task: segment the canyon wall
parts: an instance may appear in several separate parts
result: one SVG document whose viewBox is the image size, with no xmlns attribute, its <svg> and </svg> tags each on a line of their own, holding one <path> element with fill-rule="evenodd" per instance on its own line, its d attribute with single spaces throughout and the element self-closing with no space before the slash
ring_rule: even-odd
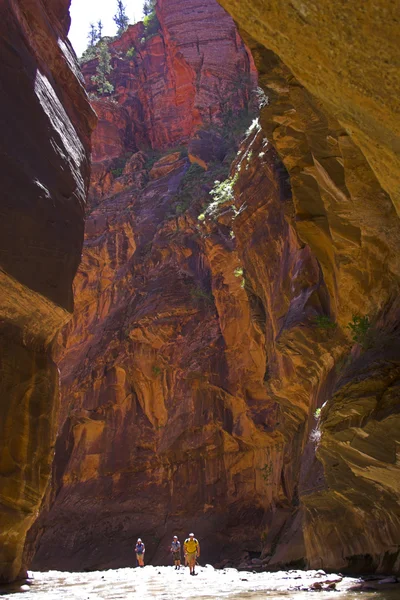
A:
<svg viewBox="0 0 400 600">
<path fill-rule="evenodd" d="M 52 485 L 42 514 L 31 533 L 29 552 L 36 548 L 35 568 L 91 569 L 134 564 L 133 545 L 139 534 L 147 545 L 147 559 L 155 564 L 168 561 L 167 549 L 173 532 L 183 537 L 193 528 L 202 543 L 204 560 L 269 569 L 292 565 L 339 570 L 399 571 L 398 407 L 399 355 L 398 331 L 399 229 L 392 174 L 395 163 L 395 91 L 388 90 L 396 55 L 388 25 L 388 45 L 379 53 L 373 25 L 385 26 L 378 2 L 376 14 L 335 4 L 306 2 L 280 6 L 272 2 L 222 2 L 243 27 L 244 46 L 232 21 L 213 0 L 158 0 L 159 29 L 149 35 L 142 23 L 131 27 L 120 39 L 110 43 L 114 95 L 92 100 L 100 121 L 93 137 L 94 158 L 83 260 L 75 282 L 76 313 L 59 342 L 58 361 L 62 375 L 62 407 Z M 255 80 L 253 59 L 259 75 L 260 120 L 244 133 Z M 95 59 L 83 65 L 87 87 L 94 94 Z"/>
<path fill-rule="evenodd" d="M 72 50 L 66 37 L 69 26 L 68 1 L 10 0 L 2 3 L 0 25 L 2 60 L 0 72 L 1 96 L 1 131 L 0 272 L 0 517 L 0 581 L 13 580 L 23 572 L 22 554 L 26 533 L 36 517 L 49 480 L 57 426 L 58 390 L 58 370 L 51 357 L 52 341 L 71 316 L 73 306 L 72 281 L 79 263 L 83 239 L 85 199 L 89 176 L 88 150 L 94 118 L 84 90 Z"/>
<path fill-rule="evenodd" d="M 268 98 L 261 120 L 263 130 L 278 152 L 290 175 L 294 207 L 288 216 L 301 241 L 308 245 L 319 262 L 329 294 L 328 320 L 318 322 L 320 331 L 329 341 L 328 353 L 321 355 L 316 348 L 306 365 L 305 380 L 318 382 L 320 403 L 324 405 L 310 444 L 304 453 L 299 484 L 300 510 L 293 506 L 291 518 L 278 534 L 275 526 L 270 531 L 263 554 L 272 555 L 269 565 L 284 563 L 294 539 L 303 538 L 305 559 L 310 566 L 337 569 L 399 571 L 400 524 L 398 515 L 399 487 L 398 437 L 399 425 L 399 305 L 399 231 L 398 212 L 399 86 L 396 8 L 384 1 L 367 6 L 360 2 L 293 2 L 289 3 L 221 0 L 243 28 L 242 33 L 252 50 L 263 88 Z M 342 359 L 335 355 L 334 346 L 354 322 L 358 319 L 352 348 L 340 341 Z M 364 329 L 360 326 L 360 317 L 368 317 Z M 296 380 L 300 382 L 303 372 L 297 371 Z M 297 349 L 300 358 L 305 350 Z"/>
<path fill-rule="evenodd" d="M 145 39 L 141 23 L 131 27 L 110 48 L 114 69 L 110 77 L 116 91 L 111 97 L 92 100 L 100 121 L 93 137 L 92 181 L 83 260 L 75 281 L 76 315 L 65 331 L 59 361 L 62 378 L 62 404 L 52 488 L 43 513 L 32 534 L 37 546 L 34 567 L 71 569 L 133 565 L 133 543 L 140 533 L 146 541 L 148 561 L 168 561 L 169 536 L 177 529 L 183 537 L 188 527 L 199 529 L 210 559 L 217 560 L 224 546 L 239 557 L 246 540 L 258 549 L 260 523 L 274 493 L 260 474 L 267 460 L 277 409 L 264 390 L 265 357 L 262 337 L 251 323 L 245 293 L 234 273 L 239 261 L 229 231 L 219 244 L 228 246 L 223 264 L 198 227 L 198 216 L 216 179 L 225 179 L 237 150 L 236 140 L 251 122 L 248 112 L 257 75 L 249 52 L 241 40 L 231 19 L 215 1 L 204 2 L 159 2 L 159 31 Z M 267 181 L 272 181 L 269 197 L 280 198 L 281 173 L 266 161 Z M 82 67 L 90 93 L 97 61 L 90 61 Z M 213 295 L 214 285 L 221 288 L 221 316 Z M 254 356 L 242 354 L 241 343 L 252 346 Z M 239 346 L 233 332 L 244 328 Z"/>
</svg>

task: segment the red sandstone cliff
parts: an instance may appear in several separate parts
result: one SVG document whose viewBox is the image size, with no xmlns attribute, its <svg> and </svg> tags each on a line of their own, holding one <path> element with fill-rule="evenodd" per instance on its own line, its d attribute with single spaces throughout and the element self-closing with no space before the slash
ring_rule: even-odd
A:
<svg viewBox="0 0 400 600">
<path fill-rule="evenodd" d="M 233 130 L 242 128 L 243 112 L 248 110 L 253 74 L 248 53 L 231 20 L 213 0 L 202 10 L 188 0 L 183 22 L 176 2 L 158 9 L 162 31 L 143 47 L 139 64 L 119 57 L 113 76 L 117 94 L 111 99 L 94 101 L 101 120 L 94 136 L 94 159 L 91 195 L 92 209 L 87 220 L 83 262 L 75 282 L 76 317 L 65 333 L 65 346 L 59 362 L 63 381 L 62 420 L 56 454 L 50 509 L 38 523 L 40 539 L 35 566 L 71 568 L 131 564 L 131 544 L 140 529 L 147 539 L 148 557 L 156 561 L 166 559 L 166 538 L 175 526 L 183 533 L 190 523 L 199 529 L 211 559 L 217 559 L 223 547 L 232 543 L 232 527 L 237 529 L 237 556 L 248 541 L 258 550 L 260 524 L 273 495 L 262 476 L 277 416 L 277 405 L 264 390 L 265 352 L 259 331 L 252 324 L 245 291 L 235 273 L 239 258 L 227 229 L 220 242 L 226 247 L 225 265 L 218 265 L 197 218 L 216 178 L 226 178 L 235 148 Z M 139 151 L 126 158 L 127 150 L 149 142 L 156 148 L 178 142 L 189 147 L 190 158 L 203 152 L 202 140 L 206 140 L 208 171 L 190 161 L 185 150 L 156 156 Z M 152 107 L 148 122 L 156 124 L 155 129 L 135 137 L 135 118 L 130 106 L 139 104 L 142 112 Z M 269 155 L 263 168 L 272 182 L 271 195 L 279 199 L 282 175 Z M 232 308 L 217 307 L 213 294 L 222 284 L 222 276 L 230 280 Z M 175 106 L 181 85 L 188 89 L 185 106 Z M 157 124 L 170 115 L 167 140 Z M 247 84 L 229 95 L 227 91 L 238 77 Z M 196 41 L 186 34 L 194 14 L 196 25 Z M 173 85 L 183 64 L 188 81 Z M 128 30 L 119 43 L 129 41 L 140 25 Z M 244 328 L 242 339 L 235 339 L 234 332 Z M 213 31 L 209 24 L 218 18 L 219 27 Z M 117 83 L 124 73 L 126 90 Z M 243 343 L 243 357 L 234 356 Z M 221 94 L 228 100 L 221 106 Z"/>
<path fill-rule="evenodd" d="M 214 180 L 227 178 L 234 139 L 223 131 L 227 115 L 236 115 L 247 103 L 248 88 L 229 94 L 239 69 L 241 83 L 249 77 L 251 61 L 233 26 L 214 1 L 200 2 L 160 0 L 157 8 L 162 31 L 142 45 L 142 25 L 133 26 L 113 47 L 115 98 L 94 102 L 101 120 L 94 138 L 94 163 L 84 258 L 76 281 L 77 313 L 64 333 L 60 359 L 64 400 L 51 495 L 35 532 L 38 548 L 34 564 L 39 567 L 89 568 L 132 564 L 132 543 L 139 533 L 146 540 L 149 560 L 162 562 L 173 530 L 184 536 L 190 526 L 203 541 L 203 554 L 210 562 L 224 556 L 236 562 L 260 554 L 263 569 L 292 564 L 337 569 L 398 570 L 398 466 L 396 459 L 398 408 L 398 218 L 374 168 L 334 113 L 308 92 L 276 55 L 248 37 L 265 94 L 260 123 L 247 136 L 233 164 L 226 186 L 213 196 L 209 193 Z M 368 315 L 372 324 L 361 344 L 353 342 L 348 325 L 356 315 Z M 247 25 L 248 3 L 228 2 Z M 182 147 L 167 155 L 164 149 L 179 144 L 189 147 L 189 159 Z M 88 84 L 96 66 L 94 61 L 84 68 Z M 123 56 L 133 43 L 138 49 L 132 61 Z M 208 168 L 207 173 L 189 163 L 194 159 Z M 230 98 L 230 104 L 221 106 L 221 96 Z M 158 148 L 160 154 L 139 151 Z"/>
<path fill-rule="evenodd" d="M 89 166 L 87 154 L 94 117 L 87 100 L 72 50 L 66 37 L 69 26 L 68 1 L 9 0 L 1 3 L 0 12 L 0 31 L 2 54 L 0 73 L 1 91 L 1 112 L 0 289 L 0 550 L 0 580 L 14 580 L 23 569 L 22 553 L 26 532 L 36 517 L 49 478 L 54 447 L 59 397 L 57 368 L 51 358 L 52 341 L 60 329 L 70 318 L 73 305 L 72 281 L 79 263 L 83 238 L 84 206 L 88 186 Z"/>
<path fill-rule="evenodd" d="M 216 2 L 158 2 L 157 13 L 160 23 L 158 32 L 146 38 L 142 23 L 131 26 L 121 38 L 110 45 L 113 69 L 110 79 L 115 89 L 112 102 L 93 102 L 101 120 L 94 136 L 94 162 L 144 148 L 163 149 L 192 142 L 193 150 L 204 159 L 213 159 L 211 149 L 207 152 L 211 131 L 202 133 L 208 139 L 204 141 L 193 139 L 199 129 L 215 125 L 246 109 L 250 103 L 249 91 L 256 86 L 256 75 L 251 55 L 241 40 L 231 19 Z M 88 91 L 95 92 L 96 88 L 90 79 L 95 73 L 97 61 L 93 60 L 83 66 Z M 134 50 L 133 56 L 126 55 L 130 48 Z"/>
</svg>

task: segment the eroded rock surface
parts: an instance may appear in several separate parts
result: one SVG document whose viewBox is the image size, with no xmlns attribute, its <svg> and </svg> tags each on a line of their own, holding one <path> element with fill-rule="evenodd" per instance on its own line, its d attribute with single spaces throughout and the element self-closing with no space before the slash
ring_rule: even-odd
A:
<svg viewBox="0 0 400 600">
<path fill-rule="evenodd" d="M 224 0 L 220 1 L 257 42 L 247 36 L 267 99 L 261 120 L 263 130 L 274 145 L 289 172 L 294 204 L 286 214 L 298 235 L 318 259 L 329 294 L 328 320 L 315 322 L 329 345 L 324 356 L 311 344 L 312 354 L 295 344 L 299 362 L 306 358 L 302 392 L 308 393 L 307 379 L 317 391 L 316 406 L 326 403 L 303 456 L 298 490 L 301 509 L 294 503 L 290 516 L 274 518 L 263 553 L 271 558 L 268 565 L 285 564 L 289 558 L 305 557 L 311 567 L 391 571 L 399 572 L 399 524 L 397 507 L 399 472 L 397 454 L 399 418 L 398 374 L 399 364 L 398 341 L 399 235 L 397 188 L 393 181 L 398 178 L 398 78 L 393 69 L 398 60 L 398 49 L 394 46 L 396 17 L 391 17 L 392 6 L 383 1 L 367 7 L 360 3 L 315 3 L 239 2 Z M 351 351 L 340 334 L 349 335 L 348 325 L 358 316 L 368 316 L 372 324 Z M 377 49 L 382 35 L 388 41 L 383 51 Z M 341 359 L 333 349 L 337 342 L 341 348 Z M 301 383 L 302 373 L 297 369 L 296 380 Z M 292 397 L 284 384 L 284 397 Z"/>
<path fill-rule="evenodd" d="M 66 35 L 69 26 L 68 1 L 54 3 L 23 0 L 16 2 L 10 0 L 3 3 L 0 10 L 0 36 L 2 41 L 1 88 L 1 122 L 0 279 L 0 538 L 0 580 L 14 580 L 23 568 L 21 557 L 26 533 L 36 516 L 49 479 L 55 439 L 58 402 L 58 371 L 51 358 L 51 342 L 70 317 L 72 306 L 72 281 L 78 266 L 83 238 L 84 206 L 88 183 L 89 167 L 87 154 L 94 117 L 88 103 Z"/>
<path fill-rule="evenodd" d="M 224 107 L 216 90 L 228 91 L 238 67 L 243 82 L 251 79 L 251 61 L 231 22 L 211 0 L 205 3 L 158 0 L 161 31 L 142 43 L 143 25 L 137 24 L 112 45 L 114 98 L 96 101 L 101 122 L 97 131 L 84 258 L 76 280 L 77 314 L 65 331 L 60 352 L 63 403 L 52 490 L 31 538 L 37 546 L 36 568 L 93 568 L 132 565 L 132 545 L 138 534 L 146 540 L 148 561 L 168 561 L 166 550 L 174 531 L 183 537 L 190 527 L 201 540 L 206 561 L 225 560 L 254 571 L 292 565 L 334 569 L 398 571 L 398 395 L 398 332 L 399 226 L 391 176 L 383 183 L 383 156 L 388 156 L 387 169 L 394 167 L 393 148 L 375 158 L 381 135 L 373 135 L 377 117 L 368 111 L 367 91 L 359 89 L 350 102 L 346 80 L 340 89 L 334 70 L 362 68 L 359 53 L 326 67 L 325 89 L 307 61 L 296 67 L 308 47 L 318 62 L 313 43 L 289 52 L 278 25 L 290 28 L 292 8 L 296 17 L 294 34 L 319 8 L 305 1 L 299 9 L 286 7 L 266 25 L 261 10 L 271 3 L 231 2 L 233 14 L 257 41 L 243 33 L 252 52 L 265 95 L 260 120 L 247 135 L 235 159 L 234 119 L 226 136 L 226 119 L 248 106 L 248 87 Z M 359 315 L 370 319 L 354 340 L 348 325 Z M 352 7 L 346 12 L 355 48 L 359 40 Z M 336 8 L 322 3 L 334 37 Z M 85 67 L 87 83 L 96 70 L 94 60 Z M 321 31 L 320 65 L 324 66 L 324 26 Z M 294 49 L 302 37 L 287 36 Z M 226 182 L 210 193 L 215 179 Z M 344 96 L 332 99 L 335 85 Z M 372 49 L 366 44 L 364 65 Z M 355 106 L 365 115 L 358 122 Z M 133 43 L 136 54 L 126 57 Z"/>
<path fill-rule="evenodd" d="M 109 45 L 113 69 L 109 78 L 115 89 L 114 102 L 99 105 L 100 123 L 94 138 L 95 161 L 118 155 L 117 150 L 122 144 L 127 152 L 145 148 L 161 149 L 187 143 L 201 127 L 211 126 L 223 118 L 227 120 L 247 107 L 250 101 L 249 92 L 256 84 L 256 74 L 250 53 L 239 36 L 232 19 L 216 2 L 196 0 L 161 0 L 156 4 L 160 28 L 150 35 L 145 33 L 142 22 L 131 26 L 120 38 Z M 91 80 L 96 71 L 97 59 L 82 65 L 88 91 L 96 93 L 96 86 Z M 115 150 L 106 147 L 113 143 Z"/>
<path fill-rule="evenodd" d="M 346 0 L 331 1 L 297 0 L 283 3 L 279 0 L 220 0 L 220 4 L 226 8 L 238 23 L 262 45 L 274 51 L 302 85 L 323 104 L 329 114 L 336 118 L 364 155 L 383 189 L 391 196 L 394 205 L 399 212 L 399 138 L 400 134 L 399 103 L 400 73 L 398 67 L 398 7 L 393 3 L 382 0 L 367 5 L 361 0 L 357 0 L 349 4 Z"/>
</svg>

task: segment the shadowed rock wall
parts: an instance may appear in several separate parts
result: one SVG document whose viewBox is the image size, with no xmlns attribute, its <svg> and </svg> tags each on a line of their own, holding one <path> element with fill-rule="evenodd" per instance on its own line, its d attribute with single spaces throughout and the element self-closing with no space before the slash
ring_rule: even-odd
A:
<svg viewBox="0 0 400 600">
<path fill-rule="evenodd" d="M 86 97 L 66 35 L 69 26 L 68 1 L 52 3 L 33 0 L 10 1 L 2 2 L 0 10 L 0 33 L 2 52 L 0 75 L 1 97 L 1 117 L 0 282 L 0 528 L 0 580 L 14 580 L 23 568 L 21 557 L 26 533 L 36 516 L 49 479 L 55 439 L 58 402 L 58 371 L 51 357 L 51 344 L 60 329 L 68 320 L 73 307 L 72 282 L 80 259 L 84 222 L 84 206 L 89 174 L 88 151 L 94 118 Z"/>
</svg>

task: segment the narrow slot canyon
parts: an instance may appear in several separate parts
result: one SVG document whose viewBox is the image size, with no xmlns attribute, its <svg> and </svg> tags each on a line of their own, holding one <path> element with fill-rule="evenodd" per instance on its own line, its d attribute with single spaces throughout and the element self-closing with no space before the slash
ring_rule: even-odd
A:
<svg viewBox="0 0 400 600">
<path fill-rule="evenodd" d="M 78 0 L 7 0 L 1 9 L 2 185 L 0 236 L 0 594 L 12 599 L 34 596 L 39 600 L 87 598 L 263 598 L 307 600 L 318 590 L 324 598 L 394 600 L 400 593 L 399 430 L 400 345 L 398 176 L 399 172 L 399 83 L 398 17 L 390 2 L 235 0 L 161 0 L 113 2 L 115 17 L 90 25 L 88 40 L 76 37 L 76 14 L 87 26 Z M 183 545 L 191 530 L 200 543 L 196 580 L 183 565 L 174 573 L 170 542 L 176 534 Z M 145 569 L 136 568 L 135 546 L 139 537 L 145 542 Z M 144 15 L 130 24 L 133 7 Z"/>
</svg>

